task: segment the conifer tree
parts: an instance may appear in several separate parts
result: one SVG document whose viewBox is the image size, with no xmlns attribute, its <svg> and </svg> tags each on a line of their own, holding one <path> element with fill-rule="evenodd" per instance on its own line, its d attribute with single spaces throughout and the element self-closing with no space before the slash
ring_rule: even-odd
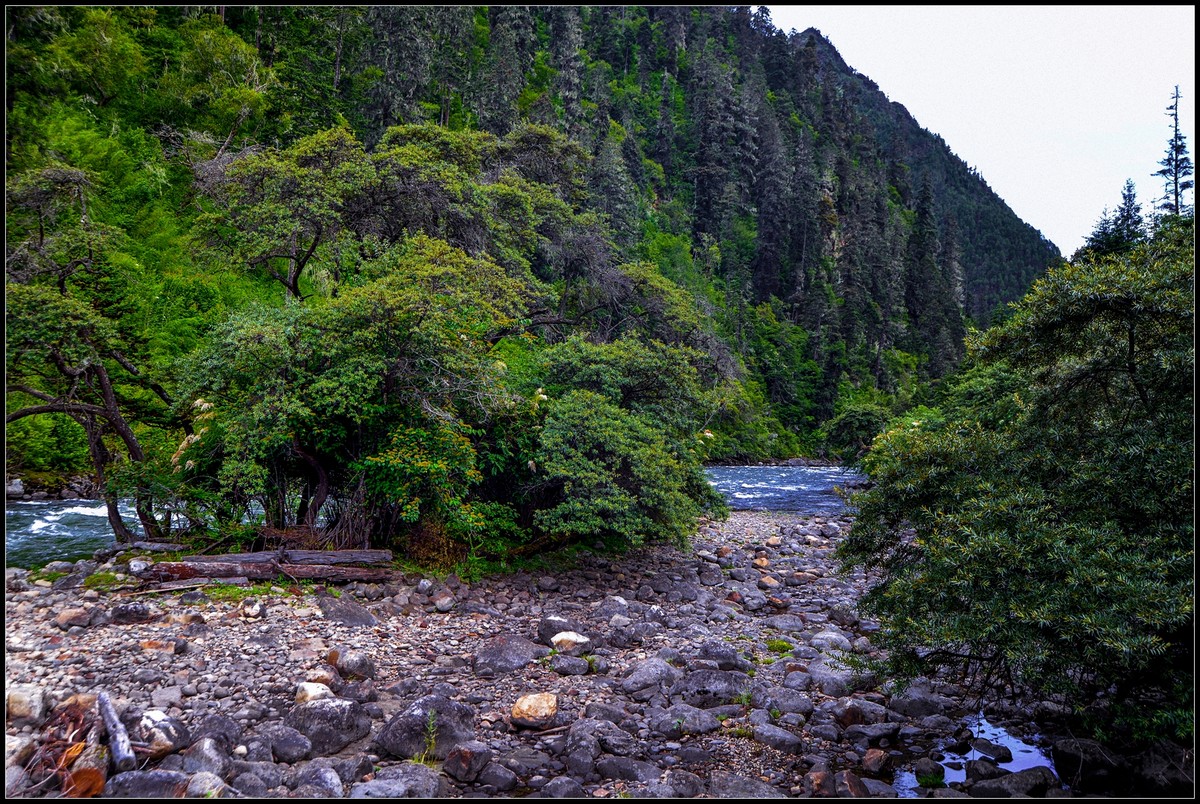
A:
<svg viewBox="0 0 1200 804">
<path fill-rule="evenodd" d="M 1194 181 L 1190 178 L 1193 174 L 1193 165 L 1187 150 L 1185 139 L 1180 131 L 1179 120 L 1179 88 L 1176 84 L 1171 104 L 1167 108 L 1167 116 L 1171 118 L 1173 134 L 1170 140 L 1163 160 L 1159 164 L 1163 167 L 1153 175 L 1163 177 L 1165 185 L 1165 194 L 1157 208 L 1168 214 L 1187 214 L 1188 210 L 1183 203 L 1183 194 L 1194 187 Z"/>
<path fill-rule="evenodd" d="M 1082 248 L 1072 256 L 1072 262 L 1089 257 L 1093 259 L 1104 256 L 1124 253 L 1145 239 L 1145 228 L 1140 205 L 1137 201 L 1135 186 L 1131 179 L 1127 179 L 1122 192 L 1122 200 L 1117 209 L 1111 213 L 1106 209 Z"/>
</svg>

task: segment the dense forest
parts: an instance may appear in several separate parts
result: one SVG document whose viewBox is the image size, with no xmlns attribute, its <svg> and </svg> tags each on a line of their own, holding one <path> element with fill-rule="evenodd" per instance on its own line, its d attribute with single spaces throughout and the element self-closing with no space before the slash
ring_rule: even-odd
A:
<svg viewBox="0 0 1200 804">
<path fill-rule="evenodd" d="M 135 497 L 143 531 L 239 532 L 247 520 L 339 544 L 373 539 L 431 559 L 538 551 L 556 543 L 684 536 L 695 513 L 719 507 L 700 475 L 701 462 L 860 452 L 887 418 L 920 400 L 961 360 L 965 327 L 1021 293 L 1059 254 L 938 139 L 844 63 L 818 31 L 786 35 L 749 8 L 297 7 L 28 8 L 8 10 L 7 221 L 9 467 L 24 472 L 92 471 L 105 482 L 117 535 L 132 536 L 115 511 L 117 495 Z"/>
<path fill-rule="evenodd" d="M 810 455 L 862 460 L 873 481 L 842 557 L 884 578 L 868 600 L 899 663 L 967 662 L 988 675 L 1106 700 L 1098 719 L 1192 729 L 1194 262 L 1190 161 L 1176 125 L 1161 172 L 1168 194 L 1150 222 L 1142 218 L 1131 186 L 1069 264 L 939 138 L 847 65 L 819 31 L 780 32 L 764 8 L 732 7 L 11 7 L 6 10 L 6 472 L 46 481 L 85 472 L 98 480 L 118 539 L 135 538 L 116 501 L 134 500 L 142 534 L 231 550 L 258 544 L 389 547 L 416 561 L 475 571 L 574 545 L 622 547 L 652 539 L 686 540 L 699 515 L 724 509 L 702 474 L 704 463 Z"/>
</svg>

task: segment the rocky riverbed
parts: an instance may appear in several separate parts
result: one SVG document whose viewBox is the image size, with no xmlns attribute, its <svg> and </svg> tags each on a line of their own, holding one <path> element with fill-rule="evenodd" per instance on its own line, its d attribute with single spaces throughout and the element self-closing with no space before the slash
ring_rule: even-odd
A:
<svg viewBox="0 0 1200 804">
<path fill-rule="evenodd" d="M 986 717 L 1047 750 L 1015 772 L 1010 747 L 972 733 L 964 692 L 947 679 L 919 680 L 901 691 L 856 661 L 874 656 L 876 624 L 857 615 L 855 605 L 867 578 L 837 575 L 833 551 L 850 519 L 742 512 L 702 527 L 688 552 L 657 545 L 617 557 L 585 557 L 550 574 L 520 573 L 473 583 L 398 575 L 392 584 L 352 584 L 339 590 L 276 586 L 257 598 L 221 602 L 198 590 L 152 595 L 105 594 L 80 585 L 95 563 L 51 583 L 6 571 L 6 795 L 58 795 L 64 785 L 85 783 L 62 758 L 73 739 L 95 767 L 102 729 L 81 727 L 100 692 L 109 695 L 133 742 L 138 768 L 87 780 L 108 796 L 467 797 L 726 797 L 1065 796 L 1118 789 L 1182 795 L 1190 792 L 1191 759 L 1174 755 L 1123 761 L 1086 740 L 1031 737 L 1030 722 L 1057 714 L 1054 702 L 991 704 Z"/>
</svg>

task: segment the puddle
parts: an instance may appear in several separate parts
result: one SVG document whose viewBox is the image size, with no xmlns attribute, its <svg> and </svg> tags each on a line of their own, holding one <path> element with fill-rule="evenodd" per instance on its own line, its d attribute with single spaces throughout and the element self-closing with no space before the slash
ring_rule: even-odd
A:
<svg viewBox="0 0 1200 804">
<path fill-rule="evenodd" d="M 975 736 L 1008 748 L 1013 756 L 1011 761 L 996 764 L 1002 769 L 1015 772 L 1039 766 L 1046 766 L 1054 770 L 1053 762 L 1048 751 L 1014 736 L 1001 727 L 991 723 L 980 713 L 965 717 L 962 722 Z M 945 755 L 941 763 L 945 770 L 945 784 L 966 781 L 965 765 L 968 760 L 989 759 L 986 755 L 972 749 L 965 753 L 956 753 L 943 747 L 938 749 Z M 896 771 L 893 786 L 900 797 L 914 798 L 919 796 L 917 780 L 910 765 Z M 1035 732 L 1030 739 L 1037 740 L 1039 736 Z"/>
</svg>

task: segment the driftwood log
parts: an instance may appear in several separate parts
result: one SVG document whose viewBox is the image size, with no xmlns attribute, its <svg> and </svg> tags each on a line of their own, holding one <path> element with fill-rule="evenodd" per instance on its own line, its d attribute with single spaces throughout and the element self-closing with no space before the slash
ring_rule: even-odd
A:
<svg viewBox="0 0 1200 804">
<path fill-rule="evenodd" d="M 216 562 L 246 564 L 269 563 L 308 565 L 373 564 L 388 564 L 394 559 L 390 550 L 301 550 L 284 549 L 273 551 L 220 555 L 195 555 L 182 557 L 182 563 L 211 563 Z"/>
<path fill-rule="evenodd" d="M 106 692 L 100 692 L 97 697 L 97 705 L 109 738 L 109 748 L 115 769 L 119 772 L 132 771 L 137 765 L 137 761 L 133 751 L 129 736 L 124 724 L 120 721 L 110 698 Z"/>
<path fill-rule="evenodd" d="M 98 729 L 94 729 L 88 735 L 86 746 L 72 765 L 62 785 L 64 794 L 68 798 L 91 798 L 102 794 L 107 778 L 110 752 L 97 741 Z"/>
<path fill-rule="evenodd" d="M 152 564 L 138 574 L 142 579 L 161 582 L 190 580 L 200 578 L 227 578 L 240 577 L 255 580 L 273 580 L 282 575 L 295 580 L 316 580 L 341 583 L 358 582 L 387 582 L 395 576 L 391 569 L 257 562 L 204 561 L 200 562 L 161 562 Z"/>
</svg>

